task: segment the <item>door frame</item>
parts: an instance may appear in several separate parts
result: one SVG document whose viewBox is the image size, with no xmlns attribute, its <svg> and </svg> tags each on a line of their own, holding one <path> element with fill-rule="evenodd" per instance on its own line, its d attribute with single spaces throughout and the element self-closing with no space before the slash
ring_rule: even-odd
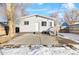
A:
<svg viewBox="0 0 79 59">
<path fill-rule="evenodd" d="M 35 24 L 35 32 L 39 32 L 39 23 L 37 21 Z"/>
</svg>

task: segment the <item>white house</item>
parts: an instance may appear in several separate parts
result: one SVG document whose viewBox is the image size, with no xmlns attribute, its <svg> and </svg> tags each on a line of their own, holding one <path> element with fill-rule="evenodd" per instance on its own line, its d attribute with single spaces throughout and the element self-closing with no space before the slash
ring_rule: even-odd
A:
<svg viewBox="0 0 79 59">
<path fill-rule="evenodd" d="M 54 18 L 44 16 L 38 15 L 33 15 L 29 16 L 25 16 L 18 19 L 21 20 L 19 22 L 19 26 L 20 32 L 40 32 L 45 31 L 52 27 L 54 27 Z"/>
</svg>

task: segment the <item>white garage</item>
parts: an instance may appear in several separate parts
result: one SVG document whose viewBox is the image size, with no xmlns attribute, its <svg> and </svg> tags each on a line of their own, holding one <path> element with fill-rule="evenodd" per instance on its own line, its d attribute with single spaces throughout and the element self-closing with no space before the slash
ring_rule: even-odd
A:
<svg viewBox="0 0 79 59">
<path fill-rule="evenodd" d="M 54 18 L 44 16 L 38 15 L 33 15 L 29 16 L 25 16 L 18 19 L 21 21 L 19 22 L 19 26 L 20 32 L 40 32 L 45 31 L 52 27 L 54 27 Z"/>
</svg>

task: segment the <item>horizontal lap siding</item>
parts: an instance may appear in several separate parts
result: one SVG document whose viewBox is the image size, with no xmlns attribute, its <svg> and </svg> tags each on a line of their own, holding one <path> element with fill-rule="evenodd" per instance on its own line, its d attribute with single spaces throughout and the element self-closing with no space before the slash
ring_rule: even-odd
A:
<svg viewBox="0 0 79 59">
<path fill-rule="evenodd" d="M 35 27 L 34 24 L 36 18 L 34 17 L 31 17 L 23 19 L 19 22 L 21 22 L 20 25 L 20 32 L 34 32 L 35 29 L 33 28 Z M 24 25 L 24 21 L 29 21 L 29 25 Z M 23 20 L 23 21 L 22 22 L 22 20 Z"/>
<path fill-rule="evenodd" d="M 21 19 L 20 24 L 20 32 L 35 32 L 36 31 L 35 27 L 35 23 L 36 23 L 40 24 L 38 26 L 38 29 L 39 27 L 38 32 L 41 32 L 48 29 L 49 27 L 50 29 L 50 22 L 52 22 L 52 26 L 54 26 L 54 21 L 46 18 L 38 17 L 32 16 L 32 17 Z M 47 26 L 41 26 L 41 22 L 43 21 L 46 21 L 47 22 Z M 24 26 L 24 21 L 29 21 L 29 26 L 25 25 Z"/>
<path fill-rule="evenodd" d="M 79 26 L 70 26 L 69 29 L 70 32 L 75 33 L 79 33 Z"/>
<path fill-rule="evenodd" d="M 52 20 L 39 17 L 37 18 L 37 22 L 39 22 L 39 32 L 45 31 L 49 29 L 51 26 L 50 27 L 50 22 L 52 22 L 52 28 L 54 25 L 54 21 Z M 46 21 L 47 22 L 47 26 L 40 26 L 42 25 L 42 21 Z"/>
</svg>

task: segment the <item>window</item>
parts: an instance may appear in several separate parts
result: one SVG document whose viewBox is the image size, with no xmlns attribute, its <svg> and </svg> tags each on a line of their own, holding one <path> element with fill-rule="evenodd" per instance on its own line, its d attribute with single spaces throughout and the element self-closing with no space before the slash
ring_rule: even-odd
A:
<svg viewBox="0 0 79 59">
<path fill-rule="evenodd" d="M 47 22 L 46 21 L 42 21 L 42 26 L 47 26 Z"/>
<path fill-rule="evenodd" d="M 24 21 L 24 25 L 29 25 L 29 21 Z"/>
<path fill-rule="evenodd" d="M 50 26 L 52 26 L 52 22 L 50 22 Z"/>
</svg>

